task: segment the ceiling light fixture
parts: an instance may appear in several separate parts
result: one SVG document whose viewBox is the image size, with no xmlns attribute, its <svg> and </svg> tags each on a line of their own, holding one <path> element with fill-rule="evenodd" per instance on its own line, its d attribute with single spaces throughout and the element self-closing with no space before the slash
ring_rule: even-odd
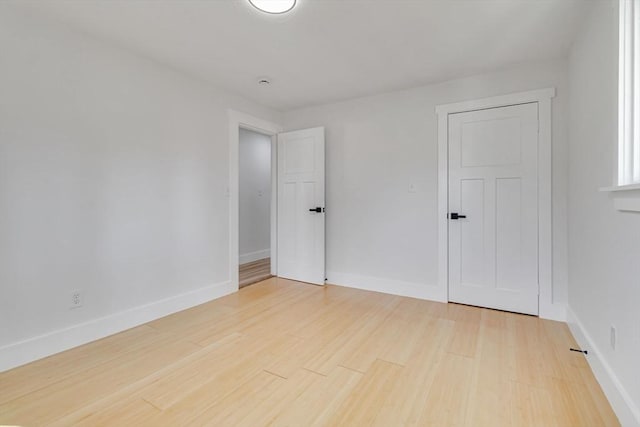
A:
<svg viewBox="0 0 640 427">
<path fill-rule="evenodd" d="M 291 11 L 295 6 L 298 0 L 248 0 L 254 7 L 263 12 L 273 14 L 282 14 Z"/>
</svg>

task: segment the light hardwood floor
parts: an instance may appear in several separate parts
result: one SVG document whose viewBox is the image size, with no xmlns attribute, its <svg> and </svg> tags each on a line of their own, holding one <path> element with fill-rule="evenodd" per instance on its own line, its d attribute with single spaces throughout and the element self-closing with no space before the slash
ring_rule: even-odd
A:
<svg viewBox="0 0 640 427">
<path fill-rule="evenodd" d="M 268 258 L 263 259 L 243 264 L 239 266 L 239 288 L 241 288 L 267 279 L 271 277 L 271 259 Z"/>
<path fill-rule="evenodd" d="M 232 426 L 363 426 L 579 426 L 588 427 L 620 425 L 582 355 L 568 350 L 576 344 L 565 324 L 532 317 L 453 304 L 442 304 L 334 286 L 319 287 L 273 278 L 226 297 L 10 371 L 0 374 L 0 424 L 75 426 L 164 426 L 193 425 Z"/>
</svg>

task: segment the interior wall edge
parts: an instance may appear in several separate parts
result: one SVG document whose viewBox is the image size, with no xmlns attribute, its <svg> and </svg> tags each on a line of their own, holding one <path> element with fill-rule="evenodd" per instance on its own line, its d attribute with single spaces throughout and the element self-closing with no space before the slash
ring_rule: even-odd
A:
<svg viewBox="0 0 640 427">
<path fill-rule="evenodd" d="M 570 306 L 567 306 L 567 322 L 572 333 L 579 345 L 581 349 L 589 351 L 585 357 L 590 367 L 619 420 L 622 426 L 627 427 L 640 427 L 640 410 L 634 402 L 595 343 L 584 327 L 582 323 Z"/>
<path fill-rule="evenodd" d="M 0 347 L 0 372 L 8 370 L 106 337 L 169 315 L 219 298 L 237 291 L 229 281 L 225 281 L 136 307 L 86 322 Z"/>
</svg>

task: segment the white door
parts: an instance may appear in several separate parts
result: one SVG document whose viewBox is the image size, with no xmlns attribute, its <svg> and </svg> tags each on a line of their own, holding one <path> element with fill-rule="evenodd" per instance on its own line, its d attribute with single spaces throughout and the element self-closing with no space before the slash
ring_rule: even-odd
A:
<svg viewBox="0 0 640 427">
<path fill-rule="evenodd" d="M 277 272 L 279 277 L 321 285 L 325 283 L 325 146 L 324 127 L 302 130 L 278 134 L 277 150 L 278 156 L 277 168 L 278 172 L 278 183 Z"/>
<path fill-rule="evenodd" d="M 448 115 L 449 162 L 449 301 L 534 315 L 538 313 L 538 103 L 517 105 Z"/>
</svg>

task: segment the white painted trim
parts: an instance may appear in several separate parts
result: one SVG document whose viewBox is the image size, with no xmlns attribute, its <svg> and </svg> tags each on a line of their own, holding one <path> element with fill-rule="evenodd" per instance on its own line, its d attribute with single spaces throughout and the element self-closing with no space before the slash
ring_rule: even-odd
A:
<svg viewBox="0 0 640 427">
<path fill-rule="evenodd" d="M 534 102 L 538 103 L 539 137 L 539 233 L 539 317 L 565 321 L 566 316 L 564 304 L 554 301 L 553 292 L 552 261 L 553 257 L 552 200 L 552 124 L 551 100 L 555 95 L 555 88 L 542 89 L 436 106 L 438 117 L 438 251 L 439 255 L 438 268 L 439 273 L 438 286 L 442 288 L 441 293 L 448 294 L 448 121 L 448 115 L 458 113 Z"/>
<path fill-rule="evenodd" d="M 275 223 L 277 219 L 277 187 L 274 183 L 276 170 L 276 166 L 273 162 L 273 155 L 277 148 L 274 137 L 283 129 L 280 125 L 252 116 L 248 114 L 230 109 L 228 113 L 229 121 L 229 184 L 228 188 L 229 210 L 229 282 L 239 290 L 239 276 L 238 272 L 239 264 L 239 162 L 239 131 L 240 127 L 272 136 L 272 190 L 271 213 L 271 250 L 272 274 L 278 274 L 274 267 L 277 256 L 277 240 L 274 235 L 277 231 Z"/>
<path fill-rule="evenodd" d="M 443 295 L 439 286 L 422 283 L 409 282 L 383 278 L 366 276 L 336 272 L 327 272 L 327 284 L 332 284 L 337 286 L 341 286 L 383 293 L 446 303 L 446 295 Z"/>
<path fill-rule="evenodd" d="M 207 302 L 235 292 L 237 289 L 228 282 L 223 282 L 167 298 L 66 328 L 0 347 L 0 372 L 88 343 L 109 336 L 154 320 Z"/>
<path fill-rule="evenodd" d="M 239 261 L 240 265 L 251 262 L 271 257 L 270 256 L 270 249 L 265 249 L 257 251 L 239 255 Z"/>
<path fill-rule="evenodd" d="M 640 212 L 640 198 L 615 198 L 614 204 L 615 210 L 630 212 Z"/>
<path fill-rule="evenodd" d="M 581 349 L 589 351 L 585 357 L 602 389 L 623 427 L 640 427 L 640 410 L 620 381 L 611 367 L 603 356 L 601 352 L 586 330 L 581 322 L 571 308 L 567 306 L 567 321 L 573 335 Z"/>
<path fill-rule="evenodd" d="M 480 99 L 440 105 L 436 106 L 436 113 L 439 115 L 445 115 L 456 113 L 514 105 L 533 102 L 538 102 L 555 97 L 556 93 L 555 87 L 529 91 L 503 95 Z"/>
<path fill-rule="evenodd" d="M 554 307 L 555 303 L 553 291 L 553 233 L 552 198 L 552 112 L 551 99 L 555 94 L 555 89 L 545 92 L 546 97 L 535 99 L 538 103 L 539 136 L 538 141 L 538 235 L 538 269 L 539 291 L 539 316 L 543 318 L 551 318 L 555 320 L 566 320 L 566 313 L 559 319 L 553 315 L 558 311 Z"/>
<path fill-rule="evenodd" d="M 609 193 L 614 202 L 614 206 L 616 210 L 630 212 L 640 212 L 640 184 L 633 184 L 629 185 L 606 187 L 600 189 L 600 192 L 605 192 Z"/>
<path fill-rule="evenodd" d="M 449 300 L 448 283 L 449 277 L 448 234 L 448 130 L 448 113 L 438 113 L 438 204 L 437 208 L 438 228 L 438 285 L 443 293 L 447 302 Z"/>
<path fill-rule="evenodd" d="M 567 308 L 566 304 L 560 303 L 544 303 L 541 299 L 539 302 L 539 317 L 545 319 L 563 322 L 566 322 L 567 316 Z"/>
<path fill-rule="evenodd" d="M 278 168 L 277 157 L 277 133 L 271 136 L 271 186 L 270 223 L 270 242 L 271 246 L 270 255 L 270 274 L 277 277 L 277 215 L 278 209 L 277 204 L 278 200 L 277 196 L 278 192 L 277 183 L 277 172 Z"/>
<path fill-rule="evenodd" d="M 600 188 L 599 192 L 611 192 L 632 191 L 636 191 L 640 190 L 640 184 L 632 184 L 628 185 L 604 187 Z"/>
<path fill-rule="evenodd" d="M 640 9 L 636 1 L 630 0 L 619 0 L 618 5 L 618 40 L 619 44 L 618 63 L 618 157 L 617 168 L 618 174 L 617 181 L 618 185 L 630 185 L 640 183 L 640 145 L 638 141 L 640 134 L 639 111 L 638 98 L 640 94 L 638 76 L 638 59 L 636 54 L 640 27 L 637 23 L 640 13 Z"/>
</svg>

